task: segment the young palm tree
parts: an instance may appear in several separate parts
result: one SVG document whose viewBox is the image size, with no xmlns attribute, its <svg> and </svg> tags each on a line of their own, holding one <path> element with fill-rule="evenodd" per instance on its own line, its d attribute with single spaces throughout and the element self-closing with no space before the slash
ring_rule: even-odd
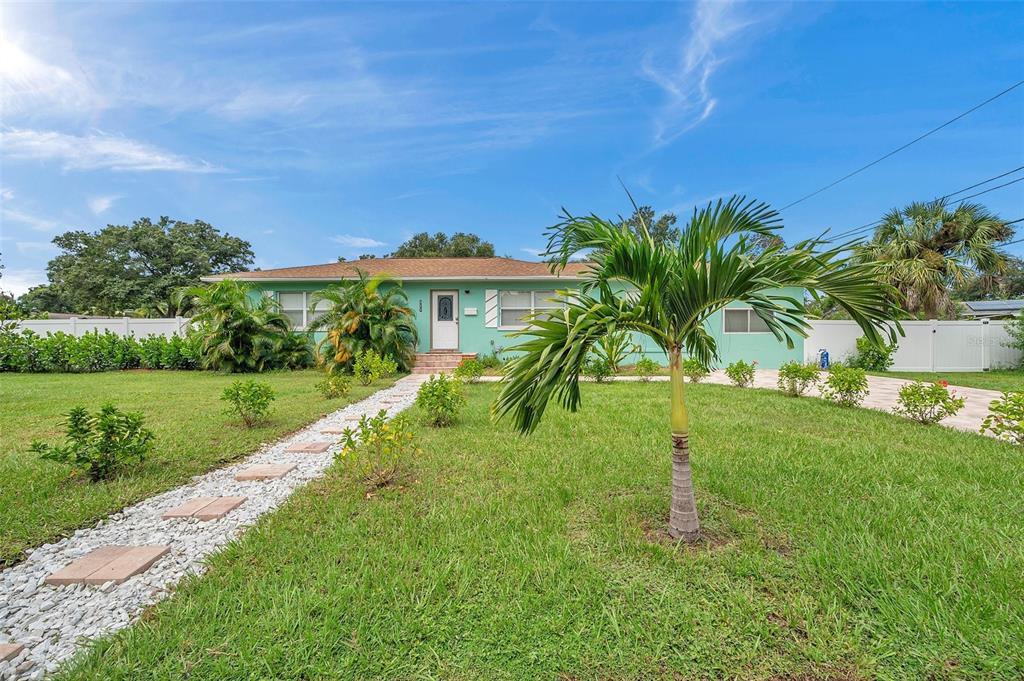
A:
<svg viewBox="0 0 1024 681">
<path fill-rule="evenodd" d="M 998 243 L 1012 238 L 1013 231 L 1005 222 L 979 204 L 964 203 L 951 210 L 944 201 L 926 203 L 913 203 L 901 209 L 894 209 L 884 216 L 871 241 L 860 248 L 860 259 L 865 262 L 874 261 L 882 263 L 885 279 L 902 294 L 906 311 L 934 318 L 951 311 L 954 306 L 950 296 L 951 289 L 976 275 L 990 286 L 1007 267 L 1007 256 L 998 249 Z"/>
<path fill-rule="evenodd" d="M 308 326 L 311 331 L 327 331 L 326 337 L 317 345 L 319 359 L 333 371 L 339 371 L 349 366 L 359 352 L 372 349 L 382 356 L 391 356 L 402 371 L 412 367 L 418 336 L 412 310 L 407 306 L 408 298 L 398 281 L 384 276 L 371 277 L 361 270 L 357 270 L 358 279 L 341 281 L 313 294 L 311 298 L 311 310 L 321 301 L 331 303 L 329 309 Z"/>
<path fill-rule="evenodd" d="M 830 247 L 821 240 L 804 241 L 784 250 L 779 242 L 755 252 L 752 237 L 770 235 L 781 226 L 777 213 L 766 205 L 737 196 L 695 212 L 676 244 L 659 244 L 649 237 L 593 216 L 578 218 L 568 215 L 549 232 L 548 252 L 554 273 L 562 269 L 573 255 L 590 249 L 592 264 L 578 292 L 571 293 L 563 310 L 534 315 L 530 326 L 519 334 L 526 340 L 510 350 L 521 353 L 507 365 L 502 389 L 492 409 L 497 418 L 510 414 L 520 432 L 528 433 L 537 427 L 552 397 L 573 412 L 580 406 L 579 373 L 593 344 L 606 335 L 624 330 L 647 335 L 667 354 L 670 366 L 672 475 L 672 494 L 669 529 L 671 536 L 692 541 L 698 539 L 700 527 L 691 480 L 689 456 L 689 415 L 686 407 L 681 362 L 684 353 L 709 366 L 717 357 L 716 341 L 705 326 L 709 317 L 733 301 L 751 307 L 778 339 L 793 347 L 793 335 L 807 335 L 805 300 L 781 292 L 786 286 L 807 289 L 815 298 L 826 293 L 841 305 L 871 339 L 881 343 L 884 334 L 894 340 L 898 326 L 885 328 L 884 323 L 896 315 L 893 290 L 878 281 L 876 265 L 852 262 L 843 256 L 849 244 Z"/>
</svg>

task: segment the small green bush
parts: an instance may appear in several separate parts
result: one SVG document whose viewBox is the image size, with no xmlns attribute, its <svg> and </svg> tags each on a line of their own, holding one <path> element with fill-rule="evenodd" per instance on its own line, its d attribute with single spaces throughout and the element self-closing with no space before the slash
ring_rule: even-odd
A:
<svg viewBox="0 0 1024 681">
<path fill-rule="evenodd" d="M 657 374 L 661 368 L 659 363 L 647 357 L 643 357 L 637 361 L 634 367 L 634 371 L 641 381 L 647 382 L 651 380 L 651 377 Z"/>
<path fill-rule="evenodd" d="M 894 412 L 922 424 L 933 424 L 947 417 L 955 415 L 964 406 L 965 398 L 957 397 L 955 391 L 948 390 L 948 383 L 944 381 L 930 383 L 915 381 L 900 387 L 897 404 L 894 408 Z"/>
<path fill-rule="evenodd" d="M 483 369 L 488 370 L 501 369 L 504 364 L 496 351 L 492 353 L 479 358 L 479 361 Z"/>
<path fill-rule="evenodd" d="M 474 383 L 478 382 L 484 371 L 484 366 L 479 360 L 471 358 L 463 360 L 460 364 L 454 371 L 454 376 L 468 383 Z"/>
<path fill-rule="evenodd" d="M 735 386 L 742 387 L 748 387 L 753 384 L 757 362 L 756 360 L 749 364 L 741 359 L 728 365 L 725 370 L 726 375 Z"/>
<path fill-rule="evenodd" d="M 851 367 L 863 369 L 869 371 L 884 372 L 889 370 L 893 363 L 893 355 L 897 347 L 896 344 L 884 344 L 878 345 L 873 343 L 865 336 L 861 336 L 856 341 L 856 353 L 847 359 L 847 364 Z"/>
<path fill-rule="evenodd" d="M 326 399 L 335 399 L 347 395 L 351 388 L 351 380 L 346 376 L 330 373 L 325 373 L 315 385 L 316 390 Z"/>
<path fill-rule="evenodd" d="M 389 357 L 383 357 L 373 350 L 366 350 L 359 353 L 356 357 L 353 368 L 353 374 L 362 385 L 372 385 L 382 378 L 393 375 L 397 372 L 397 363 Z"/>
<path fill-rule="evenodd" d="M 46 459 L 71 465 L 75 474 L 83 472 L 94 482 L 107 479 L 130 464 L 139 464 L 152 446 L 153 434 L 143 426 L 143 416 L 139 413 L 124 413 L 111 404 L 105 404 L 96 414 L 90 415 L 84 407 L 77 406 L 67 414 L 65 422 L 66 439 L 63 445 L 48 445 L 39 441 L 32 442 L 31 450 Z"/>
<path fill-rule="evenodd" d="M 457 378 L 448 376 L 442 373 L 429 378 L 418 390 L 416 403 L 425 412 L 427 424 L 436 427 L 444 427 L 452 425 L 455 421 L 460 410 L 464 405 L 466 400 L 462 390 L 462 382 Z"/>
<path fill-rule="evenodd" d="M 827 400 L 843 406 L 858 406 L 869 393 L 867 374 L 864 369 L 837 365 L 831 368 L 821 392 L 823 397 Z"/>
<path fill-rule="evenodd" d="M 642 347 L 632 341 L 629 333 L 625 331 L 617 331 L 606 334 L 600 338 L 594 346 L 594 352 L 598 359 L 605 361 L 612 373 L 618 373 L 620 365 L 626 359 L 630 352 L 639 352 Z"/>
<path fill-rule="evenodd" d="M 798 397 L 802 395 L 811 387 L 817 384 L 820 379 L 820 369 L 816 364 L 810 363 L 806 364 L 795 361 L 791 361 L 784 364 L 779 368 L 778 379 L 778 388 L 786 394 L 793 397 Z"/>
<path fill-rule="evenodd" d="M 271 405 L 275 397 L 273 389 L 269 384 L 250 379 L 251 380 L 236 380 L 224 390 L 221 399 L 227 403 L 225 410 L 226 414 L 239 417 L 247 427 L 251 427 L 265 420 L 271 409 Z"/>
<path fill-rule="evenodd" d="M 603 383 L 607 382 L 611 379 L 613 372 L 610 366 L 606 360 L 596 357 L 591 357 L 585 363 L 583 369 L 584 375 L 592 379 L 597 383 Z"/>
<path fill-rule="evenodd" d="M 999 438 L 1007 440 L 1018 445 L 1024 445 L 1024 391 L 1004 391 L 1000 399 L 995 400 L 990 403 L 990 413 L 982 424 L 981 432 L 990 431 Z"/>
<path fill-rule="evenodd" d="M 681 361 L 681 370 L 684 376 L 694 383 L 699 383 L 710 374 L 708 368 L 698 360 L 694 358 L 688 358 Z"/>
<path fill-rule="evenodd" d="M 339 456 L 345 466 L 356 471 L 368 489 L 372 491 L 389 485 L 396 480 L 409 461 L 421 451 L 415 444 L 415 437 L 409 426 L 408 418 L 402 413 L 389 421 L 386 410 L 381 410 L 375 417 L 362 416 L 357 427 L 345 429 L 342 438 L 343 447 Z"/>
</svg>

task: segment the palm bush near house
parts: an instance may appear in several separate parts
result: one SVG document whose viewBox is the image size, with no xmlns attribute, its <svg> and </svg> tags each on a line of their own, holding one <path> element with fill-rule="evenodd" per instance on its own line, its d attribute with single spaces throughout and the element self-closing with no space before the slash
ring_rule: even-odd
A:
<svg viewBox="0 0 1024 681">
<path fill-rule="evenodd" d="M 124 413 L 111 404 L 104 404 L 96 414 L 91 414 L 83 407 L 77 406 L 68 413 L 64 422 L 66 439 L 61 445 L 49 445 L 39 441 L 34 441 L 30 449 L 44 459 L 70 465 L 75 474 L 84 473 L 93 482 L 105 480 L 133 464 L 141 464 L 146 453 L 152 448 L 153 433 L 144 427 L 142 414 L 136 413 Z"/>
<path fill-rule="evenodd" d="M 792 397 L 802 396 L 807 390 L 816 385 L 820 380 L 820 369 L 816 364 L 791 361 L 783 364 L 778 371 L 778 388 L 786 394 Z"/>
<path fill-rule="evenodd" d="M 221 399 L 226 402 L 225 413 L 240 418 L 246 427 L 252 427 L 266 420 L 276 395 L 269 384 L 249 379 L 235 381 L 223 391 Z"/>
<path fill-rule="evenodd" d="M 594 346 L 594 353 L 598 360 L 604 361 L 611 373 L 618 373 L 620 366 L 628 356 L 630 352 L 639 352 L 641 348 L 631 340 L 629 332 L 623 331 L 616 331 L 604 335 Z"/>
<path fill-rule="evenodd" d="M 725 370 L 725 374 L 736 387 L 748 387 L 753 384 L 757 362 L 748 363 L 742 360 L 739 360 L 728 365 Z"/>
<path fill-rule="evenodd" d="M 901 387 L 898 394 L 897 404 L 894 408 L 894 412 L 924 425 L 933 424 L 943 419 L 954 415 L 960 411 L 965 403 L 965 399 L 956 395 L 955 391 L 950 390 L 946 381 L 928 383 L 919 381 L 915 381 Z"/>
<path fill-rule="evenodd" d="M 661 369 L 660 365 L 655 361 L 647 357 L 643 357 L 637 361 L 634 367 L 635 374 L 641 381 L 646 382 L 650 381 L 652 376 L 656 375 Z"/>
<path fill-rule="evenodd" d="M 990 432 L 997 437 L 1002 438 L 1019 445 L 1024 445 L 1024 391 L 1007 391 L 1002 393 L 1002 398 L 990 402 L 990 411 L 981 428 L 981 433 Z"/>
<path fill-rule="evenodd" d="M 868 394 L 869 390 L 867 376 L 865 370 L 860 368 L 836 365 L 829 371 L 821 392 L 823 398 L 842 406 L 858 406 Z"/>
<path fill-rule="evenodd" d="M 462 388 L 462 381 L 458 378 L 440 374 L 431 377 L 421 385 L 417 394 L 416 403 L 424 413 L 428 424 L 434 427 L 444 427 L 452 425 L 457 419 L 459 411 L 464 405 L 466 400 Z"/>
<path fill-rule="evenodd" d="M 392 358 L 403 372 L 409 370 L 413 363 L 418 336 L 412 310 L 407 306 L 408 298 L 398 281 L 384 277 L 369 277 L 364 271 L 358 271 L 358 279 L 341 281 L 313 294 L 310 303 L 315 308 L 321 302 L 329 302 L 330 308 L 309 325 L 310 331 L 326 331 L 326 336 L 317 346 L 318 361 L 328 370 L 334 372 L 350 371 L 361 352 L 372 350 L 380 356 Z"/>
</svg>

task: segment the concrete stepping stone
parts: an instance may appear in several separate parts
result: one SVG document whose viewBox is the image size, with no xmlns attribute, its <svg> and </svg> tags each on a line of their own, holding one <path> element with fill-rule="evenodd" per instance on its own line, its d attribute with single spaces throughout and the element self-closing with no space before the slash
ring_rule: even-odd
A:
<svg viewBox="0 0 1024 681">
<path fill-rule="evenodd" d="M 307 441 L 305 442 L 299 442 L 288 446 L 284 451 L 292 453 L 322 453 L 327 451 L 333 443 L 326 441 Z"/>
<path fill-rule="evenodd" d="M 194 517 L 201 521 L 216 520 L 222 518 L 229 512 L 246 501 L 248 497 L 238 496 L 230 497 L 200 497 L 192 500 L 181 506 L 169 510 L 162 515 L 163 519 Z"/>
<path fill-rule="evenodd" d="M 8 661 L 17 657 L 25 647 L 23 645 L 10 643 L 3 644 L 0 644 L 0 661 Z"/>
<path fill-rule="evenodd" d="M 344 434 L 345 428 L 336 426 L 329 426 L 324 428 L 319 431 L 321 434 L 328 435 L 339 435 Z"/>
<path fill-rule="evenodd" d="M 241 471 L 234 476 L 237 481 L 253 481 L 274 479 L 278 479 L 283 477 L 296 467 L 296 464 L 256 464 Z"/>
<path fill-rule="evenodd" d="M 162 556 L 169 552 L 169 546 L 159 545 L 127 546 L 117 545 L 108 545 L 99 548 L 74 561 L 61 570 L 45 578 L 45 583 L 56 586 L 75 584 L 101 584 L 111 581 L 119 585 L 133 576 L 142 573 L 155 563 Z"/>
</svg>

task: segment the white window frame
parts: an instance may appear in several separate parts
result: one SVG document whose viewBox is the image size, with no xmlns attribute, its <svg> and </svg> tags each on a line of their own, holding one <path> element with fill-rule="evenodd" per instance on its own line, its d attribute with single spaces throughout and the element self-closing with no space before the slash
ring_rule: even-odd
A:
<svg viewBox="0 0 1024 681">
<path fill-rule="evenodd" d="M 538 307 L 538 302 L 542 303 L 550 299 L 552 296 L 543 296 L 538 299 L 538 294 L 554 293 L 554 297 L 558 297 L 558 291 L 554 289 L 536 290 L 522 290 L 502 289 L 498 291 L 498 330 L 519 330 L 527 328 L 528 324 L 512 325 L 502 325 L 501 322 L 503 310 L 534 313 L 538 311 L 558 309 L 558 307 L 546 306 Z M 510 306 L 503 306 L 501 302 L 503 293 L 507 293 L 530 294 L 530 307 Z M 564 299 L 560 305 L 564 310 L 565 304 Z"/>
<path fill-rule="evenodd" d="M 305 330 L 312 320 L 313 316 L 310 311 L 310 298 L 312 293 L 308 291 L 275 291 L 267 293 L 272 297 L 281 305 L 281 294 L 302 294 L 302 306 L 301 310 L 302 316 L 302 324 L 293 326 L 297 330 Z M 285 308 L 281 306 L 281 312 L 298 312 L 299 308 Z"/>
<path fill-rule="evenodd" d="M 751 331 L 751 318 L 757 316 L 752 307 L 729 307 L 723 308 L 722 323 L 722 333 L 730 335 L 755 335 L 772 334 L 770 329 L 762 331 Z M 733 312 L 735 311 L 745 311 L 747 314 L 747 320 L 746 331 L 728 331 L 726 327 L 726 320 L 727 312 Z M 762 323 L 764 322 L 758 318 Z"/>
</svg>

